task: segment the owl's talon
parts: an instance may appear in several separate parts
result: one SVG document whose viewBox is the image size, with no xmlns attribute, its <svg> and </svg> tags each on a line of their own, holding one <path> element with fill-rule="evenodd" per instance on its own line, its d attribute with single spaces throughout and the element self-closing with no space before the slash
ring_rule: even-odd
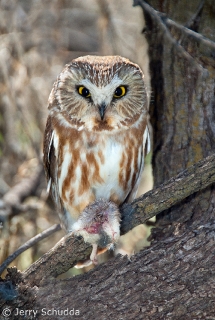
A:
<svg viewBox="0 0 215 320">
<path fill-rule="evenodd" d="M 90 266 L 90 264 L 91 266 L 93 262 L 90 260 L 85 260 L 87 261 L 79 262 L 74 266 L 76 269 L 79 269 Z"/>
<path fill-rule="evenodd" d="M 93 246 L 92 253 L 91 251 L 90 259 L 92 262 L 92 263 L 96 265 L 97 263 L 98 265 L 97 253 L 98 245 L 96 244 L 91 245 Z"/>
</svg>

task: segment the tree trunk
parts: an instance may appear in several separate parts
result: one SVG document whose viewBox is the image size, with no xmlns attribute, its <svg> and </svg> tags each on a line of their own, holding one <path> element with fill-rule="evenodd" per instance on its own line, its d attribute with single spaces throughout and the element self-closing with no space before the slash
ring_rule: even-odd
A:
<svg viewBox="0 0 215 320">
<path fill-rule="evenodd" d="M 142 1 L 138 2 L 143 5 L 147 27 L 148 40 L 150 45 L 149 54 L 151 59 L 152 91 L 154 95 L 154 104 L 150 107 L 154 131 L 154 148 L 153 165 L 155 184 L 157 186 L 198 161 L 213 153 L 215 149 L 215 98 L 214 94 L 215 90 L 215 43 L 203 37 L 199 33 L 210 38 L 214 40 L 215 21 L 214 17 L 215 11 L 215 1 L 192 1 L 189 5 L 189 10 L 183 10 L 187 7 L 185 1 L 174 2 L 170 1 L 165 2 L 165 8 L 159 6 L 160 1 L 153 1 L 149 1 L 155 10 L 165 11 L 166 16 L 159 15 Z M 157 217 L 159 224 L 175 221 L 187 221 L 191 217 L 196 220 L 192 214 L 208 210 L 209 202 L 213 201 L 213 188 L 204 191 L 188 205 L 189 209 L 187 211 L 187 200 L 180 205 L 180 214 L 173 216 L 171 211 L 163 213 Z M 175 18 L 178 22 L 198 32 L 193 32 L 170 20 Z"/>
<path fill-rule="evenodd" d="M 215 220 L 215 189 L 213 185 L 195 193 L 184 200 L 159 214 L 157 218 L 157 226 L 152 233 L 152 243 L 150 247 L 131 257 L 131 259 L 119 256 L 85 274 L 64 280 L 48 279 L 37 286 L 31 286 L 16 270 L 10 270 L 7 279 L 5 294 L 6 303 L 0 301 L 0 307 L 11 307 L 12 315 L 9 319 L 22 319 L 21 312 L 33 310 L 37 313 L 37 319 L 68 319 L 68 314 L 76 314 L 77 318 L 86 319 L 215 319 L 215 266 L 214 262 L 215 248 L 215 236 L 214 232 Z M 146 23 L 145 31 L 149 44 L 149 51 L 154 103 L 151 107 L 151 115 L 154 131 L 154 149 L 153 164 L 155 184 L 156 187 L 198 161 L 213 153 L 215 146 L 215 127 L 214 123 L 215 93 L 215 45 L 213 39 L 215 32 L 215 5 L 212 0 L 188 3 L 183 0 L 175 2 L 166 0 L 164 9 L 163 2 L 156 0 L 148 1 L 149 5 L 140 0 L 134 2 L 143 7 Z M 33 311 L 26 315 L 28 319 L 35 319 Z M 15 299 L 9 298 L 9 293 L 17 295 Z M 17 294 L 12 286 L 17 283 Z M 166 16 L 155 11 L 165 12 Z M 182 25 L 194 29 L 183 28 Z M 201 33 L 208 38 L 202 37 Z"/>
</svg>

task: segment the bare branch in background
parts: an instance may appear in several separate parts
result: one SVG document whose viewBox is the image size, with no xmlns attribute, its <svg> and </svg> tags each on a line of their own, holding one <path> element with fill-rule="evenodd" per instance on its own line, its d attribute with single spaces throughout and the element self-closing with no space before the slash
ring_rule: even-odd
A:
<svg viewBox="0 0 215 320">
<path fill-rule="evenodd" d="M 45 230 L 39 234 L 29 240 L 21 246 L 12 254 L 0 265 L 0 276 L 2 273 L 12 261 L 16 259 L 19 255 L 39 242 L 40 241 L 48 237 L 54 233 L 60 230 L 61 230 L 61 226 L 58 224 L 56 224 Z"/>
<path fill-rule="evenodd" d="M 24 212 L 28 210 L 31 206 L 32 205 L 28 205 L 22 204 L 23 200 L 28 197 L 34 193 L 40 181 L 43 174 L 43 168 L 42 164 L 39 164 L 35 172 L 30 176 L 26 178 L 24 178 L 17 184 L 13 187 L 3 196 L 1 206 L 2 208 L 0 216 L 0 219 L 4 221 L 6 219 L 21 212 Z M 36 208 L 36 203 L 35 206 Z"/>
</svg>

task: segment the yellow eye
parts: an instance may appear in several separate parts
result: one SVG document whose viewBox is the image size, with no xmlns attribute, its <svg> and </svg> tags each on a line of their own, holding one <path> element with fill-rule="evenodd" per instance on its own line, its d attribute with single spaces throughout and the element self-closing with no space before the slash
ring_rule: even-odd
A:
<svg viewBox="0 0 215 320">
<path fill-rule="evenodd" d="M 114 98 L 121 98 L 122 97 L 126 94 L 127 90 L 125 86 L 120 86 L 118 87 L 117 87 L 114 93 Z"/>
<path fill-rule="evenodd" d="M 79 86 L 78 89 L 78 93 L 84 97 L 87 98 L 91 96 L 90 92 L 89 91 L 86 87 L 82 86 Z"/>
</svg>

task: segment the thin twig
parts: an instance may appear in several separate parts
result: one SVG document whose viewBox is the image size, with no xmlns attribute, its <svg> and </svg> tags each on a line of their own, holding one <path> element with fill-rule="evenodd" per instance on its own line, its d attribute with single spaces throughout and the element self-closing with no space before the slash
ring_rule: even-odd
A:
<svg viewBox="0 0 215 320">
<path fill-rule="evenodd" d="M 196 11 L 186 24 L 185 26 L 188 28 L 192 28 L 193 27 L 200 16 L 204 6 L 205 2 L 205 0 L 201 0 L 203 1 L 200 1 L 199 5 Z"/>
<path fill-rule="evenodd" d="M 46 238 L 52 234 L 60 230 L 61 230 L 61 228 L 60 224 L 56 224 L 45 230 L 29 240 L 21 246 L 2 263 L 2 265 L 0 265 L 0 276 L 2 273 L 12 261 L 16 258 L 22 253 L 28 249 L 33 246 L 40 241 Z"/>
<path fill-rule="evenodd" d="M 201 42 L 201 44 L 205 45 L 210 48 L 215 49 L 215 43 L 207 38 L 201 34 L 194 31 L 168 18 L 165 18 L 165 22 L 168 27 L 174 27 L 179 30 L 187 36 L 189 36 L 195 39 L 196 41 Z"/>
</svg>

